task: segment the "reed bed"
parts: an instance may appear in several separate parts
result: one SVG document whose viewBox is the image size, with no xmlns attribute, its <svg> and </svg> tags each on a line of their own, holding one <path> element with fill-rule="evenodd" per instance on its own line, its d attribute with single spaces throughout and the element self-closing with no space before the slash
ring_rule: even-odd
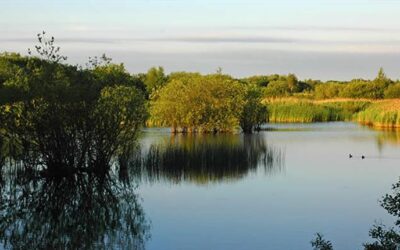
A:
<svg viewBox="0 0 400 250">
<path fill-rule="evenodd" d="M 310 102 L 286 103 L 279 102 L 281 103 L 273 103 L 268 105 L 268 109 L 269 115 L 268 120 L 271 122 L 298 122 L 305 123 L 316 122 L 320 122 L 335 121 L 340 119 L 340 115 L 338 113 L 334 108 L 317 105 Z"/>
<path fill-rule="evenodd" d="M 377 102 L 371 105 L 365 110 L 360 112 L 355 116 L 355 120 L 362 124 L 371 126 L 375 127 L 396 128 L 400 128 L 400 99 L 393 99 L 387 100 Z"/>
<path fill-rule="evenodd" d="M 269 122 L 294 122 L 305 123 L 318 122 L 343 121 L 352 120 L 354 114 L 366 109 L 371 103 L 369 100 L 356 100 L 352 99 L 348 100 L 335 100 L 337 99 L 318 101 L 290 98 L 287 99 L 280 99 L 270 100 L 265 102 L 268 107 L 268 117 Z"/>
</svg>

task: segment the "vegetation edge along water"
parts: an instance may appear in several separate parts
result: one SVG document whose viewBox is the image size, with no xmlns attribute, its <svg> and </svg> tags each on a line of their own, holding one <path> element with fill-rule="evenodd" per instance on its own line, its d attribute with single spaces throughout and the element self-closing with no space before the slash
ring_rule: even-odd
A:
<svg viewBox="0 0 400 250">
<path fill-rule="evenodd" d="M 364 125 L 383 128 L 400 128 L 400 99 L 375 100 L 358 99 L 342 99 L 320 100 L 306 100 L 291 98 L 286 99 L 265 100 L 268 110 L 268 118 L 269 122 L 278 122 L 285 123 L 296 122 L 303 123 L 318 122 L 341 121 L 354 121 Z"/>
<path fill-rule="evenodd" d="M 300 80 L 294 74 L 282 75 L 260 75 L 242 78 L 236 78 L 223 73 L 221 68 L 215 73 L 206 75 L 195 72 L 174 72 L 166 74 L 162 67 L 153 67 L 146 73 L 130 74 L 123 65 L 111 63 L 111 59 L 104 56 L 91 58 L 87 68 L 83 67 L 79 69 L 82 75 L 86 72 L 93 71 L 96 75 L 102 70 L 110 75 L 106 77 L 98 77 L 100 81 L 122 83 L 139 91 L 144 96 L 148 115 L 145 123 L 147 127 L 158 126 L 171 127 L 173 132 L 194 133 L 229 132 L 241 129 L 245 134 L 259 129 L 264 122 L 303 122 L 353 121 L 372 126 L 394 128 L 400 127 L 399 111 L 400 81 L 389 79 L 381 67 L 375 79 L 355 79 L 348 81 L 324 81 L 310 79 Z M 74 66 L 59 62 L 65 57 L 47 58 L 39 45 L 38 57 L 5 52 L 0 54 L 0 112 L 3 117 L 12 116 L 18 109 L 18 102 L 34 98 L 47 88 L 60 88 L 62 79 L 56 79 L 55 86 L 44 86 L 29 90 L 29 83 L 23 73 L 30 68 L 38 68 L 49 59 L 53 60 L 50 65 L 63 65 L 71 70 Z M 67 100 L 83 91 L 78 89 L 84 86 L 78 81 L 89 81 L 81 76 L 76 76 L 76 88 L 70 96 L 63 96 Z"/>
</svg>

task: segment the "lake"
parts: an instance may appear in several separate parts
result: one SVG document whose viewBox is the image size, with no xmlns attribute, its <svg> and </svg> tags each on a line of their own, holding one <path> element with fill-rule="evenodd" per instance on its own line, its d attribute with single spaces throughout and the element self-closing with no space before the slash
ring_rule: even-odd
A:
<svg viewBox="0 0 400 250">
<path fill-rule="evenodd" d="M 22 162 L 6 161 L 0 176 L 0 249 L 77 249 L 173 249 L 311 249 L 310 242 L 316 233 L 321 233 L 334 244 L 334 249 L 362 249 L 362 244 L 370 240 L 368 231 L 376 221 L 392 226 L 394 221 L 379 204 L 379 199 L 385 194 L 391 192 L 391 186 L 400 178 L 400 132 L 375 130 L 352 123 L 338 122 L 334 123 L 295 124 L 268 124 L 263 127 L 263 131 L 249 135 L 238 134 L 172 135 L 168 129 L 145 129 L 132 153 L 120 155 L 105 173 L 96 169 L 50 176 L 41 171 L 42 166 L 31 160 L 29 152 Z"/>
<path fill-rule="evenodd" d="M 151 224 L 151 238 L 145 246 L 149 249 L 311 249 L 310 242 L 316 232 L 320 232 L 334 244 L 335 249 L 362 249 L 362 244 L 370 239 L 367 233 L 376 220 L 392 226 L 394 219 L 379 205 L 378 200 L 391 189 L 391 185 L 400 178 L 400 134 L 392 131 L 378 131 L 351 123 L 332 123 L 294 124 L 267 124 L 267 130 L 255 134 L 248 138 L 240 134 L 234 135 L 200 136 L 172 136 L 167 129 L 146 129 L 141 142 L 146 147 L 152 144 L 183 146 L 190 149 L 185 154 L 173 152 L 168 157 L 173 159 L 160 170 L 142 171 L 138 192 L 142 200 L 142 206 Z M 241 145 L 245 148 L 251 148 L 252 152 L 241 156 L 253 158 L 238 167 L 228 159 L 224 159 L 227 166 L 226 170 L 220 160 L 202 160 L 205 156 L 193 149 L 205 140 L 211 145 Z M 259 148 L 275 156 L 258 155 Z M 192 154 L 193 159 L 187 160 L 177 159 Z M 200 169 L 192 169 L 189 165 L 198 164 Z M 218 164 L 216 170 L 206 164 Z M 349 158 L 349 153 L 355 157 Z M 367 158 L 361 159 L 361 154 Z"/>
</svg>

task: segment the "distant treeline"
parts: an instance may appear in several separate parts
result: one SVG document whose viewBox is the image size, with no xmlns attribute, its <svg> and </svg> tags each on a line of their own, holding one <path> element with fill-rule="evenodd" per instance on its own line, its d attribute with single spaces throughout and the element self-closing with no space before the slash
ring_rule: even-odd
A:
<svg viewBox="0 0 400 250">
<path fill-rule="evenodd" d="M 285 76 L 279 75 L 257 76 L 241 79 L 241 81 L 259 86 L 263 88 L 265 97 L 286 97 L 290 96 L 311 98 L 318 99 L 345 98 L 363 98 L 372 99 L 395 98 L 400 98 L 400 83 L 398 80 L 394 81 L 387 77 L 382 68 L 381 67 L 375 79 L 371 80 L 359 79 L 354 79 L 350 81 L 328 81 L 324 82 L 319 80 L 313 80 L 311 79 L 299 81 L 295 75 L 291 74 Z"/>
<path fill-rule="evenodd" d="M 388 78 L 384 72 L 383 68 L 380 68 L 377 75 L 374 80 L 360 79 L 355 79 L 348 81 L 323 81 L 310 79 L 300 80 L 294 74 L 282 75 L 275 74 L 269 75 L 260 75 L 243 78 L 235 78 L 225 74 L 220 71 L 216 73 L 222 75 L 228 78 L 247 85 L 252 85 L 261 88 L 263 96 L 272 98 L 281 97 L 301 97 L 313 99 L 350 98 L 382 99 L 387 98 L 400 98 L 400 81 Z M 150 95 L 177 79 L 195 75 L 200 77 L 202 75 L 198 73 L 183 72 L 173 73 L 166 75 L 162 67 L 154 67 L 144 74 L 138 74 L 137 76 L 144 84 L 148 94 Z"/>
</svg>

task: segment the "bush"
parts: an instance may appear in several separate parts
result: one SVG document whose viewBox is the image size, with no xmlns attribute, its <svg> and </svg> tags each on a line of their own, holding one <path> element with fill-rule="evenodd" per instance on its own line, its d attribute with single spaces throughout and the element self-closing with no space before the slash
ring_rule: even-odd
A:
<svg viewBox="0 0 400 250">
<path fill-rule="evenodd" d="M 387 98 L 400 98 L 400 83 L 396 83 L 389 86 L 384 92 L 384 97 Z"/>
<path fill-rule="evenodd" d="M 338 97 L 344 88 L 345 86 L 344 84 L 334 83 L 323 83 L 315 86 L 315 98 L 320 99 L 325 99 L 334 98 Z"/>
<path fill-rule="evenodd" d="M 165 87 L 160 90 L 158 99 L 154 100 L 151 104 L 151 122 L 154 124 L 172 127 L 173 131 L 188 132 L 221 132 L 230 131 L 238 127 L 240 114 L 244 103 L 243 98 L 243 89 L 242 84 L 228 76 L 219 74 L 203 76 L 194 74 L 190 74 L 179 77 L 174 77 Z"/>
</svg>

